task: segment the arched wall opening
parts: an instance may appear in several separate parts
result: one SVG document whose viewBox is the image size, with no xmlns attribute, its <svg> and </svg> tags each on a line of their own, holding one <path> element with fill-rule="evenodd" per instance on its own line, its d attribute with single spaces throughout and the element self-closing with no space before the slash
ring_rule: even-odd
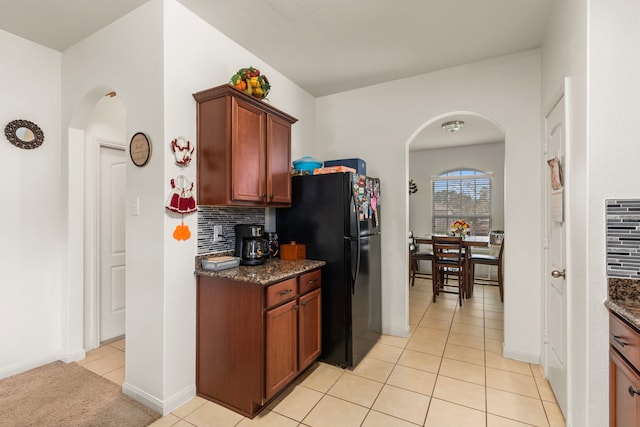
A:
<svg viewBox="0 0 640 427">
<path fill-rule="evenodd" d="M 427 120 L 415 130 L 405 144 L 406 158 L 407 184 L 411 179 L 417 187 L 417 191 L 411 194 L 407 190 L 407 235 L 410 231 L 416 236 L 428 236 L 432 234 L 432 197 L 431 178 L 449 170 L 458 169 L 471 169 L 480 170 L 492 175 L 492 219 L 491 228 L 504 229 L 505 187 L 505 141 L 506 131 L 504 126 L 492 117 L 473 111 L 449 111 L 434 116 Z M 465 125 L 458 131 L 451 133 L 443 129 L 441 124 L 453 120 L 463 120 Z M 410 294 L 407 292 L 407 304 L 409 308 L 408 321 L 410 329 L 414 330 L 419 319 L 412 317 Z M 480 269 L 479 274 L 490 276 L 493 272 Z M 430 272 L 430 266 L 425 265 L 423 269 Z"/>
<path fill-rule="evenodd" d="M 466 111 L 455 111 L 439 115 L 425 122 L 409 143 L 409 178 L 415 183 L 417 191 L 409 196 L 409 229 L 418 235 L 425 235 L 434 232 L 431 226 L 432 213 L 430 208 L 432 204 L 431 190 L 431 178 L 453 169 L 467 169 L 480 170 L 492 176 L 492 229 L 504 229 L 504 184 L 504 148 L 505 132 L 502 126 L 494 120 L 482 114 Z M 462 120 L 464 124 L 461 129 L 453 133 L 444 130 L 440 124 L 453 120 Z"/>
<path fill-rule="evenodd" d="M 66 152 L 67 184 L 66 189 L 67 219 L 68 269 L 68 299 L 66 300 L 68 316 L 67 331 L 69 343 L 86 351 L 98 347 L 100 343 L 98 313 L 99 299 L 97 293 L 98 288 L 99 253 L 98 214 L 96 208 L 99 196 L 96 191 L 98 180 L 97 175 L 99 168 L 97 164 L 100 147 L 106 145 L 125 151 L 126 120 L 125 106 L 121 98 L 106 95 L 115 91 L 111 87 L 101 86 L 89 91 L 74 110 L 68 130 L 68 144 Z"/>
</svg>

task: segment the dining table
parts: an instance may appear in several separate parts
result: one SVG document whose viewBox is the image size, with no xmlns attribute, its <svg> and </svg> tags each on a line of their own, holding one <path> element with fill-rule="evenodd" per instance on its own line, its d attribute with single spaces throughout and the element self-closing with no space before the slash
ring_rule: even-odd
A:
<svg viewBox="0 0 640 427">
<path fill-rule="evenodd" d="M 466 283 L 466 290 L 471 289 L 468 281 L 473 279 L 470 277 L 469 258 L 471 254 L 471 248 L 476 247 L 489 247 L 490 240 L 488 236 L 463 236 L 462 241 L 462 245 L 464 249 L 464 255 L 465 259 L 464 266 L 464 279 Z M 432 244 L 433 242 L 432 235 L 428 236 L 414 237 L 414 240 L 417 245 L 422 244 Z M 467 292 L 466 298 L 470 298 L 469 292 Z"/>
</svg>

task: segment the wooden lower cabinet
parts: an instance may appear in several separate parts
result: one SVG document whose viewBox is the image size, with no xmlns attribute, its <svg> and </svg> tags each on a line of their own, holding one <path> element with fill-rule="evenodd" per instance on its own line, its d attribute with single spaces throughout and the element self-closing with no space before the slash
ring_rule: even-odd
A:
<svg viewBox="0 0 640 427">
<path fill-rule="evenodd" d="M 637 373 L 619 354 L 616 350 L 610 348 L 610 427 L 636 427 L 640 426 L 640 399 L 637 397 L 640 392 L 640 377 Z"/>
<path fill-rule="evenodd" d="M 297 349 L 298 333 L 298 324 L 297 319 L 298 301 L 294 300 L 268 311 L 266 317 L 266 399 L 270 399 L 296 376 L 298 371 Z"/>
<path fill-rule="evenodd" d="M 299 316 L 298 353 L 299 369 L 302 370 L 309 366 L 320 356 L 321 350 L 321 293 L 319 288 L 299 298 Z"/>
<path fill-rule="evenodd" d="M 640 333 L 631 326 L 615 315 L 610 313 L 610 347 L 609 351 L 610 359 L 609 380 L 610 386 L 610 427 L 640 427 L 640 377 L 638 361 L 640 346 Z"/>
<path fill-rule="evenodd" d="M 197 285 L 197 321 L 196 378 L 197 394 L 252 418 L 272 399 L 289 384 L 321 354 L 321 309 L 320 270 L 315 270 L 293 278 L 267 286 L 199 275 Z"/>
</svg>

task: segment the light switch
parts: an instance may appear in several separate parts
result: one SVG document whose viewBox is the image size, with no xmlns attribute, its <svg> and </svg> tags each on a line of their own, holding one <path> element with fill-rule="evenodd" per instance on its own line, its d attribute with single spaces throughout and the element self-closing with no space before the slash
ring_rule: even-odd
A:
<svg viewBox="0 0 640 427">
<path fill-rule="evenodd" d="M 135 197 L 130 200 L 130 211 L 132 216 L 139 216 L 140 214 L 140 206 L 139 197 Z"/>
</svg>

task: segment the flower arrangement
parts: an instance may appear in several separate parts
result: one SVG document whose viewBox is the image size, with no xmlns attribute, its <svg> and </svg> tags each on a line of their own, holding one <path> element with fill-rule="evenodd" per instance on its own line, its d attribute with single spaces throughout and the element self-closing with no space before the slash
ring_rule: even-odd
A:
<svg viewBox="0 0 640 427">
<path fill-rule="evenodd" d="M 461 219 L 458 219 L 452 224 L 450 228 L 453 233 L 453 234 L 457 235 L 464 236 L 470 232 L 470 228 L 471 228 L 470 224 L 465 221 Z"/>
</svg>

